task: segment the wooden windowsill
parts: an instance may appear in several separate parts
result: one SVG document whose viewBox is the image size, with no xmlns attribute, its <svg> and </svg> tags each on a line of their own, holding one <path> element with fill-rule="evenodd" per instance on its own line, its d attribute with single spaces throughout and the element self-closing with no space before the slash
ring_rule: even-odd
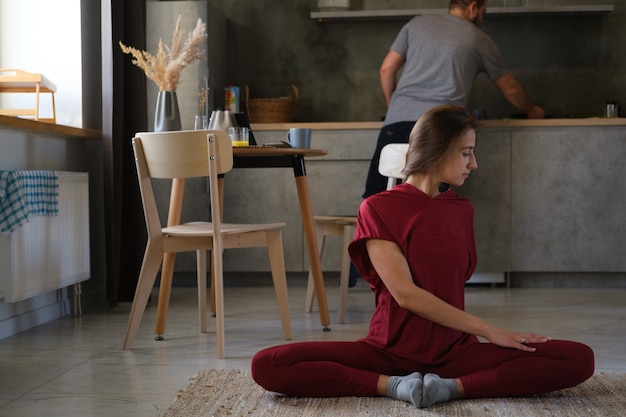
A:
<svg viewBox="0 0 626 417">
<path fill-rule="evenodd" d="M 79 128 L 38 121 L 16 117 L 0 115 L 0 128 L 7 128 L 17 130 L 24 130 L 62 136 L 68 136 L 87 139 L 102 139 L 102 132 L 96 130 Z"/>
</svg>

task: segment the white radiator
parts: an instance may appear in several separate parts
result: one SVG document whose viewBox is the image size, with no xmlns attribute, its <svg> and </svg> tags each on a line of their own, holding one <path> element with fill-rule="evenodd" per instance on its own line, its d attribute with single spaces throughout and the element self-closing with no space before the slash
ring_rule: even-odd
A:
<svg viewBox="0 0 626 417">
<path fill-rule="evenodd" d="M 8 236 L 0 235 L 0 301 L 15 302 L 78 283 L 90 278 L 89 208 L 88 181 L 88 173 L 58 171 L 59 189 L 58 202 L 59 214 L 55 216 L 40 216 L 30 217 L 28 221 Z"/>
</svg>

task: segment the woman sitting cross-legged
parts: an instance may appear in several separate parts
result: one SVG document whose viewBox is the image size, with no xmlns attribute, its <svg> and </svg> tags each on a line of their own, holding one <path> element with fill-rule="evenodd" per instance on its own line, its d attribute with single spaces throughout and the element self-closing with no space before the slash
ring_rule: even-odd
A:
<svg viewBox="0 0 626 417">
<path fill-rule="evenodd" d="M 363 396 L 386 396 L 409 402 L 420 408 L 455 399 L 532 395 L 572 387 L 590 378 L 594 371 L 594 354 L 588 346 L 572 341 L 555 340 L 538 334 L 503 329 L 464 311 L 464 283 L 471 277 L 477 262 L 473 225 L 473 208 L 468 199 L 441 185 L 461 186 L 478 164 L 474 152 L 476 141 L 476 122 L 466 110 L 458 106 L 443 105 L 426 112 L 417 122 L 410 135 L 404 183 L 366 199 L 360 206 L 355 237 L 349 248 L 352 261 L 375 294 L 376 306 L 366 338 L 347 342 L 301 342 L 269 348 L 257 353 L 252 360 L 252 376 L 257 383 L 268 390 L 292 396 L 312 397 Z"/>
</svg>

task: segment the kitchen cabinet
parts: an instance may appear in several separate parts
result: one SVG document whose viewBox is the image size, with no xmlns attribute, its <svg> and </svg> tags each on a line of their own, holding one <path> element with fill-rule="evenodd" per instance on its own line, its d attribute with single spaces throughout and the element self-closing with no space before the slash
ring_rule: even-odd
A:
<svg viewBox="0 0 626 417">
<path fill-rule="evenodd" d="M 623 249 L 626 245 L 626 221 L 624 215 L 626 204 L 626 181 L 624 165 L 626 154 L 626 129 L 617 127 L 595 128 L 576 128 L 516 129 L 511 131 L 511 271 L 592 271 L 626 272 L 626 259 L 623 255 Z"/>
<path fill-rule="evenodd" d="M 588 119 L 488 120 L 478 130 L 476 151 L 478 168 L 457 192 L 470 198 L 475 210 L 475 232 L 478 255 L 477 273 L 546 273 L 601 274 L 626 272 L 626 259 L 621 252 L 626 245 L 626 222 L 623 217 L 626 204 L 626 179 L 622 162 L 626 157 L 626 118 L 596 118 Z M 252 124 L 258 144 L 274 143 L 284 140 L 289 127 L 313 128 L 312 147 L 328 150 L 327 156 L 306 159 L 306 168 L 314 213 L 354 215 L 358 210 L 370 161 L 382 122 L 356 122 L 352 123 L 310 123 Z M 299 211 L 293 202 L 297 197 L 293 184 L 293 174 L 286 169 L 268 169 L 259 174 L 258 170 L 237 169 L 227 175 L 225 204 L 233 222 L 243 219 L 257 222 L 286 221 L 288 225 L 283 232 L 286 266 L 290 272 L 307 272 L 308 266 Z M 248 253 L 244 256 L 225 257 L 226 271 L 264 272 L 266 267 L 263 253 Z M 328 239 L 322 266 L 324 271 L 338 271 L 341 260 L 341 239 Z M 242 205 L 237 197 L 242 194 L 256 196 L 254 204 Z M 200 195 L 205 184 L 200 180 L 192 193 Z"/>
<path fill-rule="evenodd" d="M 622 161 L 626 158 L 626 118 L 593 118 L 587 119 L 487 120 L 478 130 L 476 151 L 478 168 L 457 192 L 469 197 L 475 209 L 475 231 L 478 256 L 477 272 L 572 273 L 626 273 L 626 258 L 620 253 L 626 245 L 626 222 L 623 217 L 626 204 L 626 178 Z M 308 159 L 307 168 L 314 213 L 354 214 L 359 205 L 366 175 L 381 123 L 331 123 L 257 124 L 252 126 L 260 143 L 275 142 L 285 137 L 288 127 L 313 127 L 312 146 L 329 150 L 325 157 Z M 290 178 L 258 178 L 258 173 L 238 171 L 236 183 L 245 188 L 237 191 L 277 197 L 287 189 Z M 285 218 L 290 226 L 284 237 L 289 270 L 307 271 L 297 211 Z M 276 204 L 273 197 L 255 207 L 233 207 L 243 219 L 266 212 L 274 215 Z M 327 250 L 323 266 L 324 270 L 337 270 L 340 263 L 340 246 Z"/>
<path fill-rule="evenodd" d="M 464 185 L 456 190 L 459 194 L 469 196 L 475 211 L 475 235 L 478 257 L 477 272 L 507 272 L 511 270 L 511 157 L 511 129 L 496 128 L 494 129 L 482 129 L 478 134 L 476 152 L 478 169 L 472 172 Z"/>
<path fill-rule="evenodd" d="M 626 272 L 626 260 L 621 253 L 626 245 L 626 222 L 623 217 L 626 204 L 626 179 L 622 160 L 626 157 L 626 127 L 623 119 L 603 119 L 572 121 L 555 119 L 536 121 L 518 121 L 506 128 L 498 121 L 488 122 L 478 132 L 476 153 L 479 167 L 458 192 L 469 197 L 475 208 L 475 229 L 479 260 L 477 271 L 564 272 Z"/>
<path fill-rule="evenodd" d="M 322 11 L 310 12 L 311 19 L 321 22 L 354 21 L 393 20 L 407 20 L 416 15 L 442 13 L 447 13 L 448 8 L 427 8 L 425 9 L 395 9 L 373 10 Z M 612 12 L 614 8 L 613 4 L 594 4 L 592 5 L 539 6 L 501 7 L 489 7 L 488 12 L 490 16 L 523 15 L 535 15 L 539 14 L 543 15 L 594 14 L 604 14 Z"/>
<path fill-rule="evenodd" d="M 537 121 L 516 121 L 514 126 L 505 129 L 500 121 L 486 122 L 497 126 L 479 128 L 476 151 L 478 167 L 458 192 L 469 197 L 475 209 L 475 229 L 478 258 L 477 272 L 622 272 L 626 271 L 626 260 L 620 253 L 626 245 L 626 222 L 623 217 L 626 204 L 626 180 L 624 176 L 623 160 L 626 156 L 626 126 L 610 123 L 619 123 L 625 119 L 576 120 L 572 126 L 557 126 L 558 119 Z M 605 125 L 584 125 L 604 122 Z M 569 122 L 561 118 L 560 123 Z"/>
</svg>

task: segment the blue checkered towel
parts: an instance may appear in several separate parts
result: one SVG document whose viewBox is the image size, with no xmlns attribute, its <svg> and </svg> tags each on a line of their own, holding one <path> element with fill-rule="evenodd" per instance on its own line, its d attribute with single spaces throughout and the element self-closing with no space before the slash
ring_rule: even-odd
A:
<svg viewBox="0 0 626 417">
<path fill-rule="evenodd" d="M 58 177 L 56 172 L 52 170 L 31 170 L 27 171 L 0 171 L 0 231 L 6 236 L 28 221 L 28 217 L 39 216 L 54 216 L 58 214 Z"/>
</svg>

